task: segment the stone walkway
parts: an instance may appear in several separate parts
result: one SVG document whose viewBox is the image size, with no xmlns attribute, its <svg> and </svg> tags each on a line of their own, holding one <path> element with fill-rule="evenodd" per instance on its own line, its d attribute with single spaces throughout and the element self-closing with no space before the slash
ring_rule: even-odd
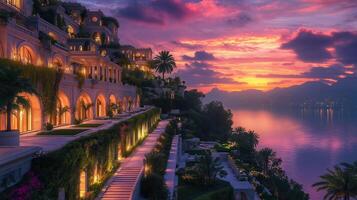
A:
<svg viewBox="0 0 357 200">
<path fill-rule="evenodd" d="M 167 167 L 165 173 L 164 179 L 169 191 L 169 200 L 173 199 L 173 198 L 175 187 L 177 184 L 176 176 L 175 174 L 176 170 L 176 166 L 179 158 L 178 157 L 179 141 L 179 137 L 177 134 L 173 139 L 172 143 L 169 157 Z"/>
<path fill-rule="evenodd" d="M 142 113 L 150 109 L 151 107 L 143 111 L 139 112 L 129 115 L 117 120 L 92 120 L 85 122 L 88 123 L 97 123 L 100 121 L 105 124 L 99 127 L 89 128 L 89 130 L 85 131 L 73 136 L 59 136 L 61 135 L 53 136 L 41 136 L 35 135 L 38 133 L 25 134 L 20 136 L 20 146 L 32 146 L 41 147 L 44 152 L 47 152 L 56 150 L 62 147 L 69 142 L 79 138 L 83 136 L 86 136 L 98 131 L 98 130 L 102 130 L 110 128 L 110 127 L 119 122 L 124 121 L 134 116 Z M 60 127 L 60 129 L 74 129 L 73 126 L 67 126 L 65 127 Z"/>
<path fill-rule="evenodd" d="M 148 136 L 143 143 L 143 144 L 136 148 L 132 155 L 127 158 L 123 161 L 121 166 L 116 172 L 113 177 L 109 180 L 104 189 L 104 192 L 101 193 L 97 199 L 110 200 L 129 200 L 133 199 L 134 193 L 138 182 L 143 172 L 143 161 L 146 153 L 148 153 L 153 149 L 156 144 L 158 139 L 162 133 L 164 133 L 165 129 L 169 121 L 165 120 L 160 122 L 157 128 L 150 134 Z"/>
</svg>

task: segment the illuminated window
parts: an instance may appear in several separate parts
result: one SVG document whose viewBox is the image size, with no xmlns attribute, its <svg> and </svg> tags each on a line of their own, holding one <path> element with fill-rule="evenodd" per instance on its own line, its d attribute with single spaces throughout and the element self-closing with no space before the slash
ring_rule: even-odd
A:
<svg viewBox="0 0 357 200">
<path fill-rule="evenodd" d="M 19 50 L 19 58 L 22 63 L 27 64 L 32 64 L 33 62 L 32 55 L 30 49 L 28 47 L 22 46 Z"/>
<path fill-rule="evenodd" d="M 62 61 L 58 58 L 55 58 L 53 61 L 53 66 L 56 68 L 61 68 L 63 65 Z"/>
<path fill-rule="evenodd" d="M 99 33 L 97 32 L 93 34 L 93 39 L 96 43 L 100 44 L 101 42 L 101 38 Z"/>
<path fill-rule="evenodd" d="M 106 50 L 102 50 L 101 52 L 101 56 L 103 56 L 103 57 L 107 55 L 107 54 Z"/>
<path fill-rule="evenodd" d="M 52 32 L 49 32 L 48 34 L 52 39 L 57 40 L 58 40 L 58 39 L 57 35 Z"/>
<path fill-rule="evenodd" d="M 83 46 L 81 44 L 79 47 L 80 52 L 81 51 L 83 51 Z"/>
<path fill-rule="evenodd" d="M 98 18 L 94 16 L 93 18 L 92 16 L 92 22 L 97 22 L 98 20 Z"/>
<path fill-rule="evenodd" d="M 70 38 L 73 38 L 75 34 L 74 31 L 73 27 L 70 25 L 68 25 L 67 28 L 67 32 Z"/>
</svg>

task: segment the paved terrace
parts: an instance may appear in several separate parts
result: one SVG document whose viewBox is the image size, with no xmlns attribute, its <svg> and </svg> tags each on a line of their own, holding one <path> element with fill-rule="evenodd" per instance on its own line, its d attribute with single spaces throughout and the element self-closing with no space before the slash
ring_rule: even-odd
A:
<svg viewBox="0 0 357 200">
<path fill-rule="evenodd" d="M 90 128 L 88 130 L 72 136 L 48 136 L 50 135 L 43 136 L 35 135 L 39 132 L 37 132 L 26 134 L 20 136 L 20 146 L 32 146 L 41 147 L 44 152 L 54 151 L 62 147 L 66 144 L 81 137 L 89 135 L 100 130 L 104 130 L 110 128 L 115 124 L 128 119 L 132 117 L 140 114 L 152 108 L 153 107 L 147 107 L 146 109 L 139 112 L 134 113 L 130 113 L 123 115 L 121 119 L 107 120 L 91 120 L 84 122 L 89 124 L 94 123 L 103 123 L 103 125 L 94 128 Z M 60 127 L 57 129 L 77 129 L 73 126 L 67 126 L 65 127 Z M 85 129 L 83 128 L 77 128 L 80 129 Z"/>
<path fill-rule="evenodd" d="M 169 200 L 174 199 L 174 193 L 175 187 L 177 184 L 177 179 L 175 174 L 176 170 L 176 166 L 179 159 L 178 155 L 179 145 L 179 137 L 177 134 L 173 139 L 169 156 L 167 167 L 165 173 L 164 179 L 169 191 Z"/>
<path fill-rule="evenodd" d="M 133 199 L 134 194 L 136 186 L 142 174 L 144 166 L 143 161 L 146 153 L 150 152 L 154 147 L 157 142 L 157 140 L 164 131 L 168 123 L 168 119 L 160 122 L 158 126 L 152 133 L 148 135 L 143 144 L 136 148 L 132 155 L 127 158 L 123 161 L 121 166 L 116 172 L 113 177 L 109 180 L 104 189 L 104 192 L 101 193 L 97 199 L 110 200 L 129 200 Z"/>
</svg>

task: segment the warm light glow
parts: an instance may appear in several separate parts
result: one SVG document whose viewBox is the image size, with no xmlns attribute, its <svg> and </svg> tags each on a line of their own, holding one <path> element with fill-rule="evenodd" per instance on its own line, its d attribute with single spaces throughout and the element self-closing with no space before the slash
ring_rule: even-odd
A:
<svg viewBox="0 0 357 200">
<path fill-rule="evenodd" d="M 87 188 L 87 176 L 85 171 L 82 171 L 80 174 L 80 181 L 79 185 L 80 183 L 79 189 L 80 189 L 79 193 L 80 198 L 84 198 L 86 196 Z"/>
<path fill-rule="evenodd" d="M 27 64 L 32 64 L 33 62 L 33 56 L 29 47 L 23 46 L 18 50 L 19 59 L 22 63 Z"/>
</svg>

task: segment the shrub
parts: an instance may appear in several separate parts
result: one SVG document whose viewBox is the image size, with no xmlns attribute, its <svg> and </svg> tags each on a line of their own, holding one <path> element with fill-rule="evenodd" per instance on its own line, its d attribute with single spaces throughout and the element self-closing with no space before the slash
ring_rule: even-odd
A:
<svg viewBox="0 0 357 200">
<path fill-rule="evenodd" d="M 153 173 L 143 177 L 141 180 L 141 193 L 143 196 L 144 197 L 151 200 L 166 200 L 168 196 L 168 191 L 162 176 Z"/>
<path fill-rule="evenodd" d="M 154 174 L 164 175 L 166 168 L 166 157 L 163 153 L 155 152 L 154 151 L 147 154 L 145 156 L 145 165 L 149 171 L 152 171 L 149 173 L 156 173 Z"/>
<path fill-rule="evenodd" d="M 45 124 L 45 127 L 48 132 L 49 131 L 53 130 L 54 127 L 53 124 L 52 124 L 48 122 Z"/>
<path fill-rule="evenodd" d="M 164 176 L 171 147 L 173 137 L 178 131 L 177 125 L 177 121 L 172 120 L 166 128 L 165 133 L 160 136 L 155 147 L 150 153 L 146 154 L 144 162 L 145 164 L 145 172 L 144 176 L 141 181 L 141 193 L 145 198 L 159 200 L 161 199 L 166 200 L 168 196 L 168 192 L 164 180 Z"/>
<path fill-rule="evenodd" d="M 120 122 L 111 128 L 99 131 L 88 136 L 80 138 L 67 144 L 62 148 L 34 159 L 32 165 L 32 171 L 39 176 L 37 177 L 44 187 L 40 189 L 32 188 L 27 194 L 29 199 L 57 199 L 59 188 L 64 188 L 67 200 L 75 200 L 79 199 L 79 184 L 81 171 L 85 171 L 87 177 L 89 189 L 87 199 L 94 199 L 97 193 L 104 183 L 107 178 L 113 173 L 118 166 L 118 147 L 127 144 L 133 145 L 139 141 L 140 134 L 139 129 L 141 129 L 143 124 L 147 124 L 149 128 L 156 125 L 161 110 L 156 109 L 152 109 L 144 113 L 136 116 L 124 122 Z M 24 181 L 0 194 L 3 199 L 17 199 L 16 192 L 19 188 L 24 188 L 27 184 L 28 176 L 25 176 Z M 130 128 L 127 128 L 125 134 L 122 134 L 122 128 L 124 123 Z M 8 197 L 8 194 L 15 194 L 15 196 Z M 126 147 L 123 151 L 127 151 Z"/>
<path fill-rule="evenodd" d="M 228 186 L 221 189 L 214 191 L 210 192 L 199 197 L 194 199 L 195 200 L 215 200 L 219 199 L 230 200 L 234 200 L 234 196 L 233 189 L 231 186 Z"/>
</svg>

